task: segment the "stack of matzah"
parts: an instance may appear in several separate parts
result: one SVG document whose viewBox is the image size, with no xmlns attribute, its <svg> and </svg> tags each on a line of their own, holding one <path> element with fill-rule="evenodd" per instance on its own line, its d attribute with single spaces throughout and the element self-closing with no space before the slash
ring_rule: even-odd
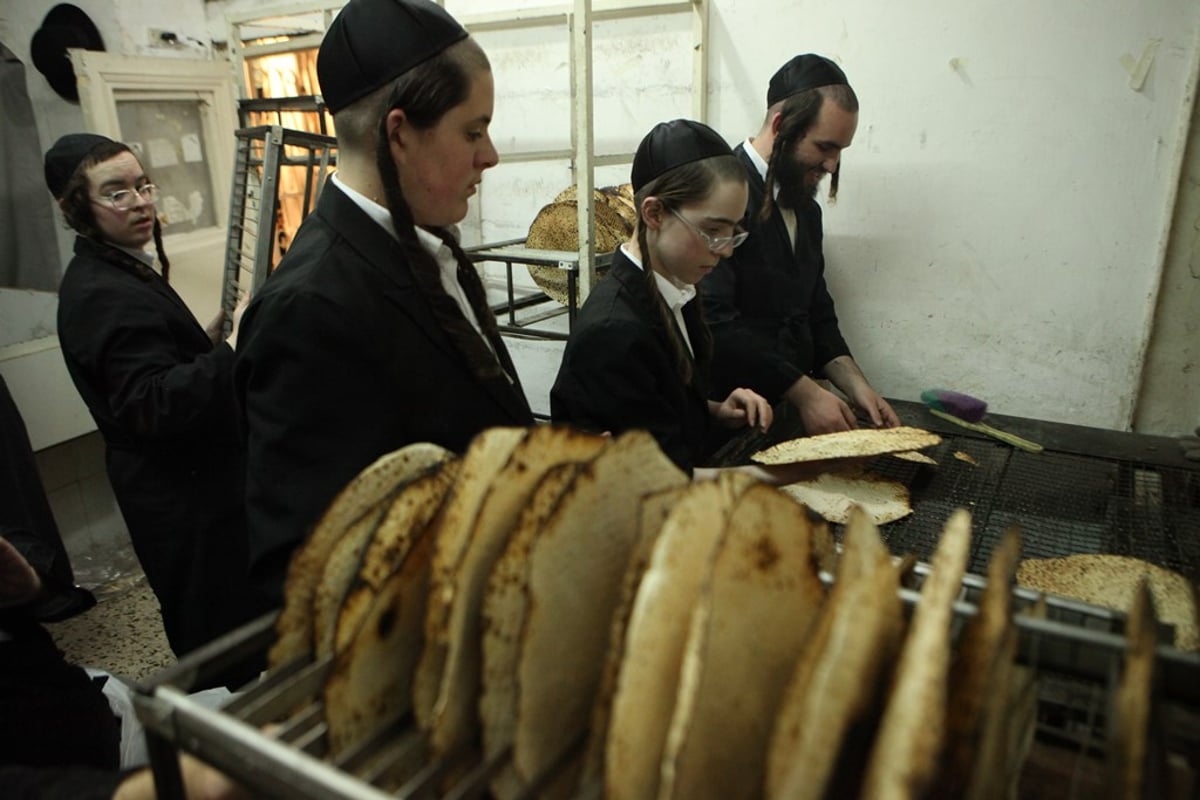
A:
<svg viewBox="0 0 1200 800">
<path fill-rule="evenodd" d="M 527 248 L 578 252 L 579 244 L 577 199 L 573 186 L 563 192 L 551 203 L 541 209 L 530 226 L 525 243 Z M 594 190 L 594 253 L 609 253 L 630 237 L 636 217 L 630 193 L 621 187 L 607 187 Z M 528 269 L 535 282 L 547 295 L 563 305 L 568 303 L 567 273 L 557 268 L 530 264 Z"/>
</svg>

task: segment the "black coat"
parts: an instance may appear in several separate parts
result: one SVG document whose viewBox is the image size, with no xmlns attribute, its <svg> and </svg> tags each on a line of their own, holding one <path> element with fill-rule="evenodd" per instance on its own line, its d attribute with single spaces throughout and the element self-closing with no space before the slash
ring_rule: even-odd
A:
<svg viewBox="0 0 1200 800">
<path fill-rule="evenodd" d="M 705 312 L 714 340 L 712 375 L 714 393 L 723 397 L 736 386 L 751 388 L 774 404 L 788 387 L 805 374 L 820 377 L 824 364 L 850 352 L 839 330 L 834 301 L 825 288 L 821 209 L 815 199 L 808 199 L 798 211 L 795 250 L 789 244 L 786 226 L 776 206 L 767 221 L 759 221 L 766 185 L 741 144 L 735 150 L 748 174 L 749 200 L 743 225 L 752 235 L 700 283 Z"/>
<path fill-rule="evenodd" d="M 708 450 L 711 418 L 707 406 L 708 340 L 696 301 L 684 305 L 683 315 L 695 353 L 693 382 L 685 385 L 676 371 L 663 321 L 642 271 L 618 248 L 606 277 L 596 286 L 581 309 L 570 335 L 550 398 L 552 419 L 594 432 L 610 431 L 615 435 L 630 429 L 644 429 L 654 436 L 664 453 L 689 474 L 702 462 Z"/>
<path fill-rule="evenodd" d="M 57 621 L 71 617 L 95 605 L 95 599 L 90 592 L 74 585 L 73 571 L 39 474 L 35 458 L 24 422 L 4 380 L 0 374 L 0 535 L 16 549 L 41 578 L 43 588 L 35 600 L 16 608 L 0 604 L 0 639 L 12 617 L 30 618 L 43 621 Z"/>
<path fill-rule="evenodd" d="M 105 440 L 107 472 L 136 553 L 161 606 L 165 630 L 173 650 L 181 655 L 247 619 L 253 610 L 245 604 L 246 539 L 242 496 L 243 464 L 232 385 L 233 352 L 227 344 L 214 346 L 183 301 L 157 273 L 124 252 L 79 237 L 60 287 L 58 333 L 67 369 Z"/>
<path fill-rule="evenodd" d="M 477 433 L 491 426 L 532 424 L 532 415 L 520 386 L 502 377 L 481 383 L 436 321 L 414 277 L 400 242 L 375 222 L 332 182 L 327 183 L 314 212 L 305 220 L 283 260 L 250 305 L 241 323 L 235 378 L 243 409 L 248 448 L 247 503 L 250 531 L 252 580 L 267 602 L 281 602 L 283 578 L 290 555 L 339 490 L 377 457 L 413 442 L 432 442 L 461 453 Z M 497 342 L 500 360 L 510 376 L 516 374 L 502 343 Z"/>
</svg>

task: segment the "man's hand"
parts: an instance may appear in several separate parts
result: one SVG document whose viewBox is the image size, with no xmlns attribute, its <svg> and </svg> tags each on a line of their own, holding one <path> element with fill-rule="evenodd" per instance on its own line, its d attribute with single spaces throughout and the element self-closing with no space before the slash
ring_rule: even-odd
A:
<svg viewBox="0 0 1200 800">
<path fill-rule="evenodd" d="M 237 336 L 240 323 L 250 299 L 249 293 L 240 294 L 231 316 L 232 322 L 230 334 L 226 337 L 223 331 L 223 327 L 228 317 L 223 309 L 213 318 L 205 329 L 207 335 L 214 345 L 220 344 L 223 340 L 232 347 L 236 347 Z"/>
<path fill-rule="evenodd" d="M 901 424 L 898 417 L 888 403 L 871 386 L 865 376 L 852 357 L 847 355 L 837 357 L 823 366 L 823 371 L 826 376 L 859 410 L 869 418 L 875 427 L 896 427 Z"/>
<path fill-rule="evenodd" d="M 767 431 L 773 420 L 773 411 L 769 403 L 761 396 L 749 389 L 739 388 L 732 391 L 726 399 L 719 404 L 709 400 L 709 410 L 713 417 L 722 425 L 729 428 L 736 428 L 748 425 L 756 428 L 761 432 Z"/>
<path fill-rule="evenodd" d="M 854 393 L 849 396 L 853 405 L 870 418 L 875 427 L 893 428 L 901 425 L 900 420 L 888 402 L 871 387 L 864 382 L 856 387 Z"/>
<path fill-rule="evenodd" d="M 224 337 L 223 331 L 223 327 L 226 317 L 223 308 L 208 324 L 205 328 L 205 333 L 214 346 L 221 343 Z"/>
<path fill-rule="evenodd" d="M 21 553 L 7 540 L 0 536 L 0 608 L 22 604 L 34 599 L 41 590 L 42 582 L 37 573 Z"/>
<path fill-rule="evenodd" d="M 230 334 L 226 340 L 230 347 L 236 349 L 237 340 L 241 322 L 250 301 L 250 296 L 248 292 L 239 298 L 232 315 L 233 322 Z"/>
<path fill-rule="evenodd" d="M 847 403 L 808 377 L 802 377 L 785 392 L 787 399 L 797 407 L 807 436 L 850 430 L 857 427 L 855 416 Z"/>
</svg>

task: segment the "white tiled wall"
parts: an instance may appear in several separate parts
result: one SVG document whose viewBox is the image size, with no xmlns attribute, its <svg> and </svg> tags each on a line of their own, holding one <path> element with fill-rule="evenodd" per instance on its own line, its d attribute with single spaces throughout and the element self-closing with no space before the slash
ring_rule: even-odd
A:
<svg viewBox="0 0 1200 800">
<path fill-rule="evenodd" d="M 35 455 L 52 511 L 74 568 L 77 583 L 92 588 L 107 583 L 139 569 L 128 539 L 127 531 L 105 472 L 103 439 L 97 431 L 39 451 Z"/>
</svg>

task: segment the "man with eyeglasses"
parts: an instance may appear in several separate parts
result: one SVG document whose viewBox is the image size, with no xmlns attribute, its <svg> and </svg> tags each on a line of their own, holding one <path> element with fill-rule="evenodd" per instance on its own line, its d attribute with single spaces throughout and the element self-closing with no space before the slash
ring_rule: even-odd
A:
<svg viewBox="0 0 1200 800">
<path fill-rule="evenodd" d="M 73 255 L 59 287 L 58 334 L 67 371 L 104 439 L 106 471 L 133 547 L 160 606 L 164 629 L 173 652 L 182 656 L 255 615 L 246 593 L 247 542 L 244 509 L 244 458 L 232 381 L 234 351 L 221 333 L 220 316 L 205 329 L 170 285 L 155 204 L 160 194 L 130 146 L 96 134 L 80 133 L 60 137 L 44 156 L 45 181 L 68 225 L 76 232 Z M 154 241 L 158 262 L 147 248 Z"/>
<path fill-rule="evenodd" d="M 142 204 L 153 204 L 157 202 L 159 195 L 158 187 L 151 183 L 146 183 L 135 188 L 123 189 L 99 194 L 97 201 L 106 203 L 114 209 L 122 211 L 128 211 Z"/>
<path fill-rule="evenodd" d="M 699 284 L 714 342 L 712 378 L 714 397 L 734 386 L 748 386 L 773 402 L 786 398 L 797 408 L 806 432 L 810 435 L 857 428 L 855 409 L 877 426 L 892 427 L 901 423 L 890 405 L 871 385 L 855 361 L 839 329 L 834 303 L 825 284 L 821 210 L 814 196 L 823 177 L 831 175 L 830 198 L 835 199 L 841 151 L 850 146 L 856 130 L 858 101 L 842 70 L 826 57 L 805 53 L 790 60 L 770 79 L 767 114 L 759 133 L 734 149 L 747 171 L 750 189 L 744 226 L 752 235 Z M 826 378 L 849 400 L 849 404 L 817 381 Z"/>
</svg>

